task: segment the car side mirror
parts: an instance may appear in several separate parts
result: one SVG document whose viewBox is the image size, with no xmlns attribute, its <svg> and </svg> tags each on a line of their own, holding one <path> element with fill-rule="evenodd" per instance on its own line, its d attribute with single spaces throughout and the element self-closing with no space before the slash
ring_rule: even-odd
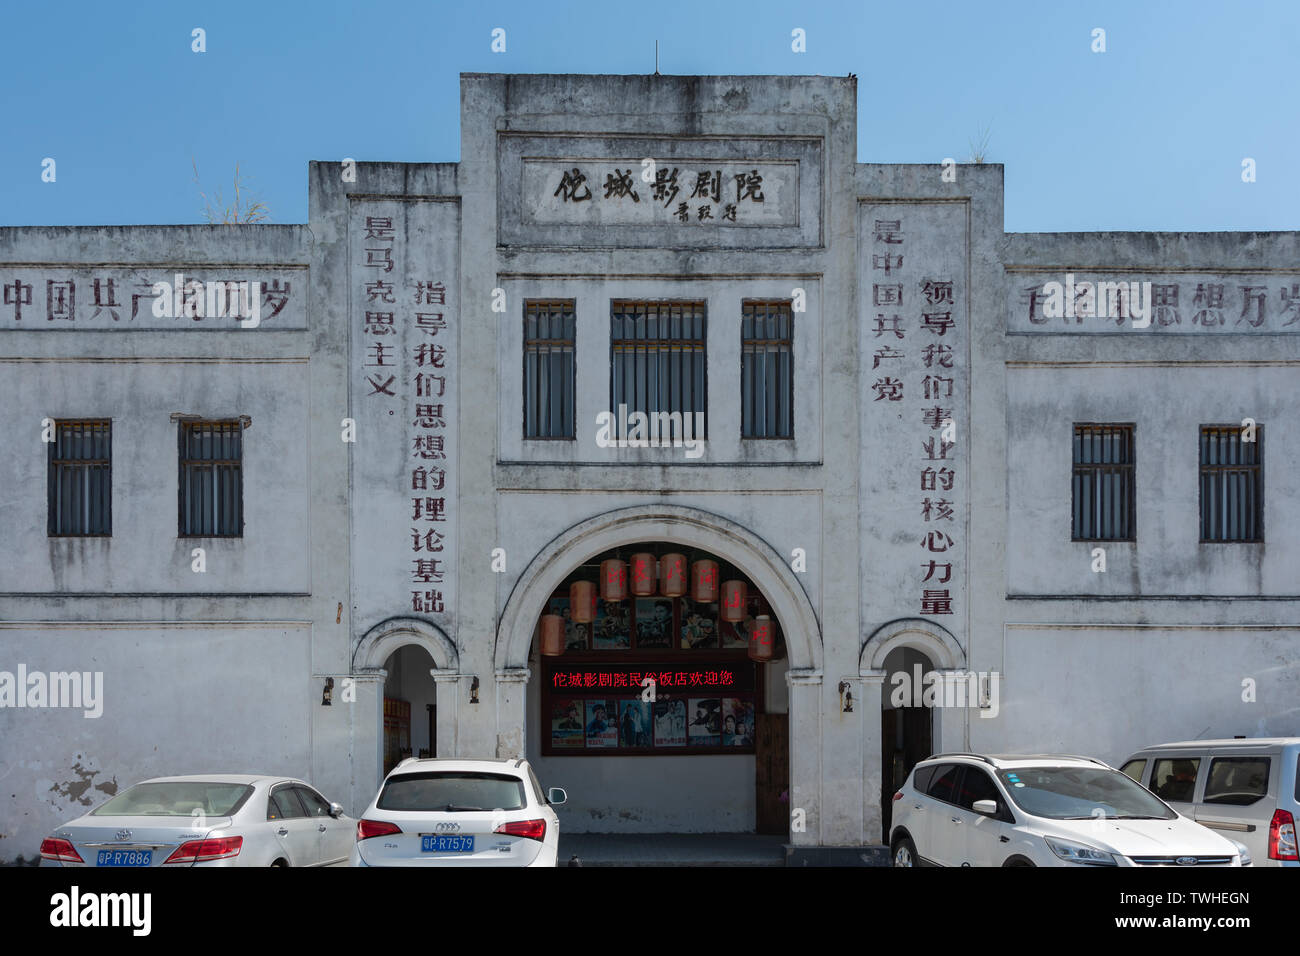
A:
<svg viewBox="0 0 1300 956">
<path fill-rule="evenodd" d="M 992 817 L 996 817 L 998 813 L 998 808 L 996 800 L 986 799 L 974 801 L 972 807 L 975 812 Z"/>
<path fill-rule="evenodd" d="M 557 787 L 548 789 L 547 800 L 549 805 L 556 806 L 561 805 L 567 802 L 567 794 L 565 790 Z"/>
<path fill-rule="evenodd" d="M 344 812 L 342 805 L 336 802 L 331 802 L 329 806 L 329 815 L 333 818 L 337 819 L 343 816 Z"/>
</svg>

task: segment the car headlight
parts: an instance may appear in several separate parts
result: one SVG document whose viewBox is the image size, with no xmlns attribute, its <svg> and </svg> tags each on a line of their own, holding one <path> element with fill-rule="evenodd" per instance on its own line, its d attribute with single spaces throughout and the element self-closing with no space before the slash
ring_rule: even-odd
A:
<svg viewBox="0 0 1300 956">
<path fill-rule="evenodd" d="M 1113 854 L 1084 844 L 1080 844 L 1051 837 L 1044 837 L 1045 841 L 1055 854 L 1062 859 L 1072 863 L 1100 866 L 1114 866 L 1118 865 Z"/>
<path fill-rule="evenodd" d="M 1248 847 L 1242 843 L 1235 840 L 1230 840 L 1237 849 L 1240 859 L 1239 861 L 1241 866 L 1252 866 L 1252 861 Z"/>
</svg>

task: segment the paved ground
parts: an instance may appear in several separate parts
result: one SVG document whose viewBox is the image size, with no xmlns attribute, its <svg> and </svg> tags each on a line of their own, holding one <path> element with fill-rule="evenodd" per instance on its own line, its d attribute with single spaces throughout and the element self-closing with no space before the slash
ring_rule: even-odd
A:
<svg viewBox="0 0 1300 956">
<path fill-rule="evenodd" d="M 579 834 L 560 832 L 558 864 L 564 867 L 575 854 L 584 866 L 785 866 L 785 837 L 748 834 Z"/>
</svg>

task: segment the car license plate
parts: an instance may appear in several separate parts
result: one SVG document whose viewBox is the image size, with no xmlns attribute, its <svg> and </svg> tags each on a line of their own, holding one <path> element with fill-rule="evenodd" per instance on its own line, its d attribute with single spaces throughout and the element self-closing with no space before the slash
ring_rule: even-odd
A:
<svg viewBox="0 0 1300 956">
<path fill-rule="evenodd" d="M 152 850 L 101 850 L 97 852 L 96 865 L 101 867 L 110 866 L 151 866 Z"/>
<path fill-rule="evenodd" d="M 474 837 L 458 835 L 424 835 L 421 839 L 421 852 L 448 853 L 472 853 L 474 849 Z"/>
</svg>

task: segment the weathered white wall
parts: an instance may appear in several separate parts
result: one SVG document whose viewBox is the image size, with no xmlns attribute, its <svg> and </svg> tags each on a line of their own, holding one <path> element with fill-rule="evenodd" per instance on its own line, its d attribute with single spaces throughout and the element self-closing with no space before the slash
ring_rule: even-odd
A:
<svg viewBox="0 0 1300 956">
<path fill-rule="evenodd" d="M 972 719 L 972 746 L 988 751 L 1075 753 L 1098 757 L 1114 765 L 1145 746 L 1186 739 L 1300 735 L 1300 670 L 1295 663 L 1300 627 L 1238 624 L 1180 626 L 1152 624 L 1007 624 L 1003 641 L 1005 664 L 1000 715 L 996 719 Z M 1243 700 L 1247 679 L 1254 683 L 1254 701 Z"/>
<path fill-rule="evenodd" d="M 102 671 L 102 716 L 86 718 L 81 709 L 0 709 L 0 859 L 33 858 L 53 828 L 92 809 L 120 790 L 151 777 L 198 773 L 265 773 L 310 778 L 312 746 L 308 720 L 311 707 L 319 704 L 319 692 L 309 679 L 311 628 L 306 622 L 282 623 L 216 622 L 209 624 L 132 621 L 35 622 L 0 622 L 0 669 L 13 673 L 20 662 L 33 671 Z M 330 788 L 322 789 L 328 800 L 342 799 Z"/>
</svg>

